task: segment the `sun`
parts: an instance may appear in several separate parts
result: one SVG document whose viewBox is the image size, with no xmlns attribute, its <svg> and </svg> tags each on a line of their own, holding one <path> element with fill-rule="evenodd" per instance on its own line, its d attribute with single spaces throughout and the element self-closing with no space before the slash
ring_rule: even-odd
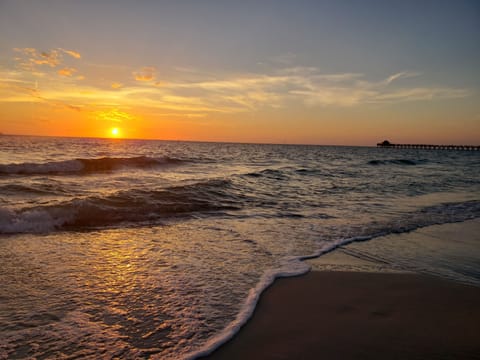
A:
<svg viewBox="0 0 480 360">
<path fill-rule="evenodd" d="M 113 128 L 111 128 L 110 133 L 112 137 L 118 137 L 120 136 L 120 132 L 119 128 L 115 127 Z"/>
</svg>

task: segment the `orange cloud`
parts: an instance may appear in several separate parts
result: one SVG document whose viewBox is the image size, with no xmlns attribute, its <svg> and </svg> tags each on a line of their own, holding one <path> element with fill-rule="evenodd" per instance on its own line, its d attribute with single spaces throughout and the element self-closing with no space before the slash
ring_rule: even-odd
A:
<svg viewBox="0 0 480 360">
<path fill-rule="evenodd" d="M 65 68 L 58 70 L 58 72 L 57 73 L 62 76 L 71 77 L 77 70 L 74 68 L 65 67 Z"/>
<path fill-rule="evenodd" d="M 81 57 L 80 53 L 72 50 L 67 50 L 60 48 L 52 49 L 48 51 L 40 51 L 34 48 L 13 48 L 14 51 L 21 54 L 23 56 L 15 57 L 15 61 L 16 61 L 21 69 L 29 71 L 35 72 L 38 65 L 47 65 L 54 68 L 64 65 L 63 58 L 64 53 L 76 59 L 82 58 Z M 71 76 L 71 74 L 61 69 L 58 73 L 64 76 Z"/>
<path fill-rule="evenodd" d="M 156 68 L 154 67 L 144 67 L 141 69 L 133 73 L 135 80 L 140 81 L 151 81 L 155 79 L 156 73 Z"/>
<path fill-rule="evenodd" d="M 123 85 L 124 84 L 120 83 L 115 82 L 111 84 L 111 86 L 113 89 L 117 89 L 122 87 Z"/>
<path fill-rule="evenodd" d="M 120 123 L 124 121 L 131 120 L 133 119 L 133 116 L 127 112 L 116 109 L 108 109 L 110 110 L 100 111 L 94 113 L 95 118 L 107 121 Z"/>
<path fill-rule="evenodd" d="M 78 52 L 71 50 L 61 49 L 63 52 L 69 55 L 74 58 L 79 59 L 81 58 L 81 54 Z"/>
<path fill-rule="evenodd" d="M 53 50 L 50 52 L 41 52 L 39 57 L 31 60 L 37 64 L 47 64 L 51 67 L 55 67 L 60 64 L 60 57 L 57 51 Z"/>
<path fill-rule="evenodd" d="M 49 52 L 43 51 L 40 52 L 33 48 L 14 48 L 14 51 L 22 53 L 27 59 L 18 58 L 17 60 L 21 61 L 21 66 L 26 68 L 30 68 L 34 65 L 49 65 L 50 67 L 54 67 L 58 66 L 61 62 L 61 55 L 58 50 L 53 49 Z"/>
</svg>

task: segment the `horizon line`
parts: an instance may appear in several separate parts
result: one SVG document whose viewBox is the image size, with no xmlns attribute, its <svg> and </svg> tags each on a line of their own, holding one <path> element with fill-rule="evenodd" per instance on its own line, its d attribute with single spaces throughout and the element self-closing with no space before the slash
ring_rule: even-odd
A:
<svg viewBox="0 0 480 360">
<path fill-rule="evenodd" d="M 216 141 L 212 140 L 196 140 L 174 139 L 146 138 L 109 137 L 79 136 L 55 135 L 18 134 L 4 133 L 0 132 L 0 136 L 38 137 L 59 138 L 74 138 L 108 140 L 113 140 L 118 141 L 122 140 L 147 141 L 183 142 L 202 143 L 236 144 L 255 145 L 285 145 L 310 146 L 355 147 L 377 147 L 381 142 L 376 142 L 369 145 L 336 144 L 299 143 L 290 143 L 286 142 L 282 143 L 270 142 L 259 142 L 237 141 L 230 141 L 220 140 Z M 421 142 L 415 143 L 409 142 L 408 144 L 417 145 L 420 144 L 432 146 L 441 145 L 445 145 L 442 143 L 435 143 Z M 480 144 L 476 145 L 463 143 L 449 143 L 450 145 L 457 146 L 480 146 Z M 408 143 L 394 143 L 397 144 L 406 144 Z"/>
<path fill-rule="evenodd" d="M 234 144 L 257 145 L 281 145 L 304 146 L 310 146 L 355 147 L 376 147 L 376 143 L 371 145 L 359 145 L 337 144 L 325 144 L 303 143 L 292 143 L 258 142 L 226 141 L 193 140 L 173 139 L 140 138 L 112 137 L 77 136 L 57 135 L 45 135 L 23 134 L 9 134 L 0 132 L 0 136 L 36 137 L 59 138 L 72 138 L 90 139 L 107 140 L 120 141 L 124 140 L 147 141 L 181 142 L 202 143 Z"/>
</svg>

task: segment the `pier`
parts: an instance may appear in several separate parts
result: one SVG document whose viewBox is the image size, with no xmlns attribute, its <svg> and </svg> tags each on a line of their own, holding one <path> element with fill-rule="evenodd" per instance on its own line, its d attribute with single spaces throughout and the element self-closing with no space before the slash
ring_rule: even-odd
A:
<svg viewBox="0 0 480 360">
<path fill-rule="evenodd" d="M 480 146 L 468 145 L 443 145 L 421 144 L 397 144 L 391 143 L 387 140 L 380 143 L 377 143 L 377 147 L 387 148 L 410 149 L 414 149 L 437 150 L 450 150 L 471 151 L 480 151 Z"/>
</svg>

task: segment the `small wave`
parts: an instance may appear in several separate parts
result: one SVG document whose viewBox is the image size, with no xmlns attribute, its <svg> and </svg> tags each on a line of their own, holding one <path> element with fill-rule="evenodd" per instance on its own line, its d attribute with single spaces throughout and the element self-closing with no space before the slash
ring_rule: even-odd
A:
<svg viewBox="0 0 480 360">
<path fill-rule="evenodd" d="M 317 174 L 320 172 L 316 169 L 300 168 L 301 169 L 297 169 L 296 168 L 295 173 L 302 175 Z"/>
<path fill-rule="evenodd" d="M 224 330 L 206 342 L 201 348 L 186 355 L 183 359 L 188 360 L 192 360 L 210 355 L 212 353 L 222 345 L 235 336 L 251 317 L 260 298 L 261 294 L 279 278 L 297 276 L 307 273 L 311 267 L 303 261 L 310 259 L 317 258 L 342 246 L 355 242 L 367 241 L 382 236 L 391 234 L 409 232 L 425 226 L 443 223 L 463 221 L 477 217 L 480 217 L 480 201 L 468 201 L 461 203 L 446 203 L 422 209 L 419 213 L 426 213 L 441 214 L 445 216 L 437 218 L 426 217 L 422 222 L 414 222 L 401 226 L 391 223 L 391 227 L 380 230 L 372 231 L 368 234 L 344 238 L 341 237 L 322 244 L 317 250 L 308 255 L 287 257 L 283 259 L 282 266 L 265 272 L 255 287 L 251 289 L 240 311 L 234 321 L 224 328 Z"/>
<path fill-rule="evenodd" d="M 422 164 L 428 161 L 426 160 L 420 160 L 400 159 L 390 159 L 388 160 L 371 160 L 367 163 L 370 165 L 377 165 L 375 166 L 382 165 L 405 165 L 409 166 Z"/>
<path fill-rule="evenodd" d="M 260 280 L 254 288 L 251 288 L 245 301 L 235 319 L 230 323 L 218 334 L 207 341 L 202 347 L 187 354 L 181 357 L 182 360 L 192 360 L 210 355 L 214 351 L 237 334 L 246 322 L 251 318 L 262 293 L 274 283 L 276 279 L 297 276 L 305 274 L 310 270 L 310 266 L 300 260 L 307 258 L 320 256 L 322 252 L 320 252 L 304 257 L 291 257 L 283 259 L 281 266 L 275 269 L 272 269 L 264 273 Z"/>
<path fill-rule="evenodd" d="M 426 207 L 405 215 L 395 221 L 363 227 L 363 229 L 359 229 L 356 235 L 338 240 L 338 246 L 345 245 L 352 242 L 356 242 L 367 241 L 379 237 L 394 234 L 399 234 L 409 232 L 428 226 L 465 221 L 477 218 L 480 218 L 480 201 L 474 200 L 463 202 L 443 203 Z"/>
<path fill-rule="evenodd" d="M 118 158 L 108 157 L 89 159 L 76 159 L 60 161 L 55 161 L 40 163 L 30 163 L 6 164 L 0 165 L 0 174 L 7 175 L 11 174 L 18 175 L 60 174 L 84 174 L 107 171 L 111 171 L 123 168 L 145 168 L 177 164 L 183 162 L 182 160 L 168 157 L 155 158 L 144 156 L 136 157 Z"/>
<path fill-rule="evenodd" d="M 22 195 L 26 194 L 37 195 L 45 195 L 56 194 L 62 190 L 60 189 L 56 189 L 52 186 L 32 185 L 12 184 L 0 185 L 0 193 L 7 195 L 16 195 L 20 194 Z"/>
<path fill-rule="evenodd" d="M 257 172 L 253 172 L 245 174 L 246 176 L 250 177 L 254 177 L 258 178 L 263 177 L 275 180 L 285 180 L 289 177 L 288 176 L 284 171 L 277 169 L 265 169 Z"/>
<path fill-rule="evenodd" d="M 142 223 L 191 214 L 241 209 L 241 200 L 228 193 L 229 182 L 225 180 L 211 180 L 209 181 L 157 190 L 144 190 L 134 189 L 126 191 L 121 191 L 111 195 L 102 197 L 96 196 L 72 200 L 60 204 L 27 208 L 17 211 L 0 208 L 0 233 L 8 234 L 21 233 L 45 233 L 57 230 L 79 230 L 109 226 L 114 226 L 120 223 Z"/>
</svg>

